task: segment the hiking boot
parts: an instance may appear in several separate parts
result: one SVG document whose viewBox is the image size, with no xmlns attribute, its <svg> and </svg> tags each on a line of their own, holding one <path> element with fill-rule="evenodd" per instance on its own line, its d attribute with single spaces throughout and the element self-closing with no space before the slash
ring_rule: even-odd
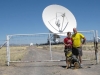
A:
<svg viewBox="0 0 100 75">
<path fill-rule="evenodd" d="M 80 68 L 82 68 L 82 65 L 84 64 L 80 64 Z"/>
</svg>

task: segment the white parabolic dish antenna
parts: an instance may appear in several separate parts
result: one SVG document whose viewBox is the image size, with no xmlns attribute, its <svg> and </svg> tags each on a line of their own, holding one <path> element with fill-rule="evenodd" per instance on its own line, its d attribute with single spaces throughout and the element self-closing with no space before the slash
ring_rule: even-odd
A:
<svg viewBox="0 0 100 75">
<path fill-rule="evenodd" d="M 50 5 L 46 7 L 43 11 L 42 15 L 43 21 L 46 26 L 51 32 L 56 33 L 61 33 L 57 35 L 61 35 L 66 36 L 66 34 L 64 33 L 71 31 L 69 32 L 73 32 L 73 28 L 76 28 L 77 27 L 76 20 L 73 14 L 66 8 L 60 5 L 53 4 L 55 5 Z M 65 34 L 62 34 L 63 33 Z"/>
</svg>

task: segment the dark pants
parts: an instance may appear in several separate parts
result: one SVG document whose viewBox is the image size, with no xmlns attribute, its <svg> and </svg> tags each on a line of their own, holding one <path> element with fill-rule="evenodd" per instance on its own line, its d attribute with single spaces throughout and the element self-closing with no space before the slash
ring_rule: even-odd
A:
<svg viewBox="0 0 100 75">
<path fill-rule="evenodd" d="M 82 51 L 82 47 L 73 47 L 72 49 L 72 53 L 77 56 L 80 56 L 78 55 L 82 56 L 83 55 Z"/>
</svg>

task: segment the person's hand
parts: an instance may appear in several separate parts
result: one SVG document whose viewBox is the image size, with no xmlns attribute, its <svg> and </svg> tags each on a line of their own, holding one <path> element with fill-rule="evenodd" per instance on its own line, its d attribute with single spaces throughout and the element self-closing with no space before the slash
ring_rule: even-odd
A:
<svg viewBox="0 0 100 75">
<path fill-rule="evenodd" d="M 70 46 L 70 44 L 66 45 L 69 46 Z"/>
<path fill-rule="evenodd" d="M 84 45 L 82 44 L 79 46 L 82 47 Z"/>
<path fill-rule="evenodd" d="M 67 46 L 67 44 L 64 45 Z"/>
</svg>

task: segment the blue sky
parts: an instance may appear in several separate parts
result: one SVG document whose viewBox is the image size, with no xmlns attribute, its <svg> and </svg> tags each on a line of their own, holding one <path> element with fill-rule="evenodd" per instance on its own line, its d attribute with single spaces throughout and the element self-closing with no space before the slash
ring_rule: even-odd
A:
<svg viewBox="0 0 100 75">
<path fill-rule="evenodd" d="M 77 27 L 78 31 L 93 30 L 98 30 L 99 36 L 100 34 L 100 28 L 99 30 L 100 26 L 100 0 L 0 0 L 0 41 L 6 40 L 6 35 L 17 34 L 26 34 L 43 33 L 48 33 L 49 31 L 45 25 L 44 24 L 42 18 L 42 13 L 45 7 L 52 4 L 58 4 L 63 6 L 69 9 L 74 15 L 76 19 L 77 23 Z"/>
</svg>

